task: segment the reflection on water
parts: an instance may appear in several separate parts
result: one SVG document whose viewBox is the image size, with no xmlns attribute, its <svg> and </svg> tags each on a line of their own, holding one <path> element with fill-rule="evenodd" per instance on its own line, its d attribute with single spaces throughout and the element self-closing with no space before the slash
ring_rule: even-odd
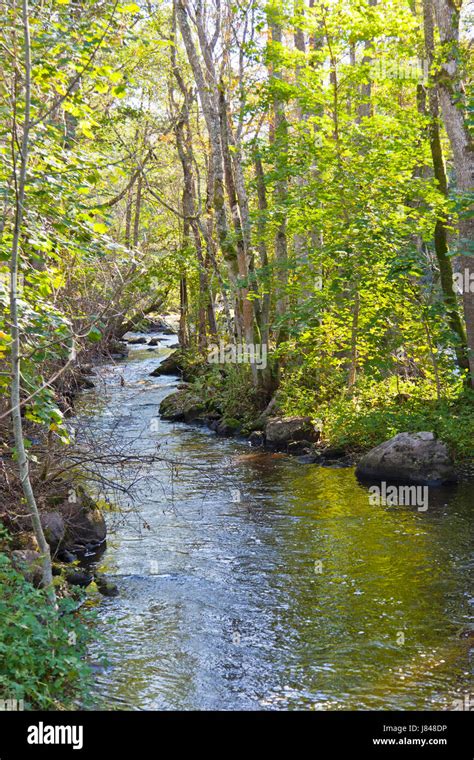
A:
<svg viewBox="0 0 474 760">
<path fill-rule="evenodd" d="M 84 394 L 83 414 L 88 417 L 97 441 L 107 439 L 136 453 L 151 452 L 158 443 L 162 458 L 182 463 L 176 468 L 163 461 L 128 475 L 135 480 L 139 503 L 124 519 L 110 518 L 111 531 L 103 567 L 119 586 L 121 596 L 101 602 L 98 627 L 104 634 L 109 667 L 97 677 L 97 698 L 113 709 L 444 709 L 473 689 L 470 680 L 469 642 L 459 638 L 459 631 L 468 627 L 473 598 L 469 582 L 472 485 L 463 484 L 456 489 L 430 491 L 430 509 L 422 514 L 411 508 L 370 506 L 366 488 L 357 483 L 353 470 L 301 464 L 284 456 L 252 452 L 245 441 L 221 440 L 205 429 L 164 422 L 157 418 L 159 402 L 173 389 L 173 379 L 148 377 L 166 351 L 134 348 L 129 361 L 102 369 L 98 393 Z M 107 470 L 109 478 L 128 478 L 127 467 L 119 473 Z"/>
</svg>

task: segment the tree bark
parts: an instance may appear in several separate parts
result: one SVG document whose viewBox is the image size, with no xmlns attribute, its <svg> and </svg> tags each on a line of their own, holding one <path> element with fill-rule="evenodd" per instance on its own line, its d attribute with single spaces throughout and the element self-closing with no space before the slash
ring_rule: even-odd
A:
<svg viewBox="0 0 474 760">
<path fill-rule="evenodd" d="M 177 18 L 187 55 L 195 80 L 210 140 L 213 183 L 213 206 L 215 211 L 217 232 L 220 246 L 227 264 L 231 283 L 235 286 L 238 275 L 237 255 L 229 233 L 225 206 L 223 161 L 219 113 L 215 98 L 215 93 L 211 91 L 205 78 L 193 39 L 187 13 L 187 0 L 175 0 Z"/>
<path fill-rule="evenodd" d="M 443 61 L 437 76 L 441 106 L 445 125 L 452 149 L 455 172 L 456 186 L 461 196 L 472 192 L 474 173 L 474 148 L 467 126 L 466 110 L 467 104 L 458 64 L 459 56 L 459 37 L 460 7 L 450 0 L 435 0 L 434 5 L 443 53 Z M 458 247 L 459 253 L 457 260 L 462 273 L 464 282 L 470 283 L 474 278 L 474 263 L 472 247 L 474 236 L 474 219 L 467 209 L 460 211 Z M 469 359 L 471 384 L 474 388 L 474 294 L 469 287 L 464 287 L 462 293 Z"/>
<path fill-rule="evenodd" d="M 137 182 L 137 190 L 135 202 L 134 224 L 133 227 L 133 246 L 137 248 L 139 240 L 140 224 L 141 207 L 142 195 L 142 187 L 143 179 L 142 175 L 140 175 Z"/>
<path fill-rule="evenodd" d="M 458 309 L 456 293 L 454 287 L 452 262 L 449 253 L 449 228 L 448 221 L 443 218 L 438 218 L 435 225 L 434 238 L 434 245 L 440 273 L 440 282 L 449 325 L 451 329 L 456 336 L 457 342 L 455 349 L 458 365 L 461 370 L 469 370 L 469 365 L 465 330 Z M 434 16 L 431 0 L 423 0 L 423 12 L 425 47 L 429 69 L 428 94 L 428 102 L 430 122 L 429 127 L 429 141 L 434 173 L 440 192 L 448 199 L 448 182 L 443 154 L 440 130 L 440 113 L 438 85 L 433 75 L 433 69 L 435 48 L 434 43 Z"/>
<path fill-rule="evenodd" d="M 25 94 L 23 132 L 21 143 L 20 164 L 18 174 L 15 167 L 15 215 L 10 264 L 10 302 L 12 375 L 11 380 L 11 397 L 13 432 L 17 457 L 20 481 L 42 558 L 42 582 L 50 603 L 54 605 L 56 600 L 53 582 L 50 550 L 44 534 L 29 472 L 29 463 L 24 442 L 20 402 L 21 402 L 21 354 L 18 300 L 19 245 L 22 231 L 25 205 L 25 188 L 26 184 L 30 137 L 31 91 L 31 51 L 28 0 L 22 0 L 22 20 L 24 39 L 24 61 L 25 65 L 24 84 Z"/>
<path fill-rule="evenodd" d="M 272 137 L 275 159 L 275 166 L 277 177 L 275 182 L 274 197 L 276 209 L 277 228 L 275 239 L 275 259 L 277 288 L 275 310 L 277 319 L 279 323 L 276 333 L 276 341 L 277 345 L 286 340 L 288 336 L 287 318 L 289 309 L 288 288 L 288 256 L 287 233 L 287 213 L 286 206 L 288 199 L 287 160 L 288 138 L 288 127 L 284 102 L 276 93 L 273 97 L 273 109 L 274 127 Z M 277 46 L 276 54 L 282 43 L 282 31 L 279 19 L 274 14 L 270 22 L 271 38 L 272 44 Z M 277 81 L 283 78 L 280 65 L 272 65 L 270 76 Z"/>
</svg>

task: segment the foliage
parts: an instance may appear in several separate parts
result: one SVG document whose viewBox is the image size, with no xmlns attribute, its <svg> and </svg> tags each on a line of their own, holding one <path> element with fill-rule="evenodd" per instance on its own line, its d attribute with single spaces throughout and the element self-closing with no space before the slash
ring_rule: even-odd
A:
<svg viewBox="0 0 474 760">
<path fill-rule="evenodd" d="M 12 566 L 6 555 L 0 554 L 0 657 L 0 691 L 3 699 L 24 700 L 25 709 L 73 709 L 88 704 L 92 679 L 91 669 L 85 660 L 86 647 L 91 638 L 90 616 L 83 611 L 75 612 L 78 602 L 70 597 L 59 601 L 59 614 L 51 607 L 42 591 L 34 589 Z"/>
<path fill-rule="evenodd" d="M 446 443 L 456 460 L 461 462 L 472 457 L 472 442 L 474 434 L 474 394 L 471 390 L 452 391 L 450 397 L 437 399 L 429 382 L 396 382 L 392 379 L 376 383 L 372 382 L 359 386 L 350 394 L 346 391 L 328 401 L 319 402 L 314 393 L 298 385 L 293 378 L 281 388 L 279 396 L 281 406 L 285 413 L 308 415 L 322 425 L 322 441 L 329 446 L 355 452 L 363 452 L 383 442 L 400 432 L 433 431 L 435 435 Z"/>
<path fill-rule="evenodd" d="M 466 218 L 468 194 L 461 192 L 448 137 L 429 105 L 443 63 L 454 52 L 459 79 L 471 77 L 468 41 L 462 36 L 454 51 L 445 50 L 435 27 L 433 68 L 426 71 L 423 10 L 410 0 L 335 0 L 325 3 L 250 0 L 241 4 L 158 0 L 141 4 L 101 0 L 46 0 L 29 6 L 30 49 L 20 5 L 7 1 L 0 37 L 3 70 L 0 85 L 0 440 L 2 456 L 17 458 L 8 417 L 15 350 L 8 279 L 19 205 L 24 209 L 19 240 L 19 317 L 21 401 L 26 432 L 42 430 L 40 445 L 28 448 L 30 462 L 44 472 L 56 455 L 55 443 L 70 444 L 57 380 L 65 369 L 114 350 L 117 339 L 148 314 L 179 308 L 183 370 L 211 410 L 250 431 L 278 385 L 278 403 L 285 414 L 301 413 L 322 420 L 324 441 L 359 452 L 402 430 L 430 429 L 446 440 L 459 460 L 470 457 L 474 414 L 463 353 L 469 311 L 459 293 L 447 297 L 446 273 L 466 242 L 455 239 L 458 222 Z M 37 707 L 73 703 L 75 673 L 84 678 L 76 651 L 69 651 L 61 637 L 74 618 L 67 612 L 55 621 L 40 592 L 33 591 L 1 556 L 0 575 L 12 624 L 0 626 L 8 651 L 2 684 Z M 245 365 L 206 367 L 206 350 L 218 341 L 268 343 L 269 366 L 256 373 Z M 435 177 L 431 140 L 435 126 L 440 129 L 441 164 L 447 164 L 448 188 Z M 25 120 L 28 151 L 24 204 L 18 194 Z M 450 243 L 441 266 L 435 234 L 441 226 Z M 28 643 L 12 646 L 20 630 L 30 634 Z"/>
<path fill-rule="evenodd" d="M 241 364 L 209 369 L 198 379 L 193 382 L 193 389 L 198 396 L 205 397 L 208 411 L 215 412 L 222 416 L 226 421 L 233 420 L 238 420 L 241 428 L 251 428 L 260 407 L 260 396 L 253 383 L 250 367 L 245 364 Z"/>
</svg>

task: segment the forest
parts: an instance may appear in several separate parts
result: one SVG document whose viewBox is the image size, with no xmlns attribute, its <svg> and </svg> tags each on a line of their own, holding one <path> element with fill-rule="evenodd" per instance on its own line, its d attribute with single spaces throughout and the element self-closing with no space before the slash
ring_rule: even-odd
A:
<svg viewBox="0 0 474 760">
<path fill-rule="evenodd" d="M 74 709 L 97 706 L 98 694 L 109 710 L 138 703 L 143 709 L 444 709 L 467 693 L 468 645 L 473 636 L 467 601 L 469 534 L 472 529 L 474 406 L 474 299 L 472 91 L 472 15 L 454 0 L 1 0 L 0 54 L 0 701 L 32 709 Z M 189 610 L 192 644 L 174 644 L 191 671 L 205 669 L 202 649 L 237 667 L 235 656 L 250 658 L 234 688 L 218 658 L 203 694 L 189 696 L 190 672 L 173 671 L 171 641 L 184 624 L 174 604 Z M 141 663 L 133 626 L 149 618 L 153 600 L 162 606 L 148 659 Z M 140 591 L 135 576 L 163 578 L 183 571 L 182 588 Z M 194 607 L 209 594 L 227 621 L 216 645 L 210 617 Z M 261 658 L 253 626 L 257 607 L 266 637 Z M 221 565 L 223 555 L 230 557 L 246 597 Z M 229 600 L 197 579 L 228 585 Z M 124 635 L 109 641 L 115 615 L 123 622 Z M 129 646 L 125 678 L 114 677 Z M 389 498 L 385 482 L 399 483 Z"/>
</svg>

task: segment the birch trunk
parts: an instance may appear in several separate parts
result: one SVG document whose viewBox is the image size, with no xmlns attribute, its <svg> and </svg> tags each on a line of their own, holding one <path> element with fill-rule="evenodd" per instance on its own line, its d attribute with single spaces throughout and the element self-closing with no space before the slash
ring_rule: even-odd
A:
<svg viewBox="0 0 474 760">
<path fill-rule="evenodd" d="M 210 141 L 213 184 L 213 206 L 215 211 L 217 232 L 220 246 L 228 267 L 231 282 L 235 285 L 238 275 L 238 267 L 236 251 L 229 235 L 225 206 L 224 183 L 224 176 L 219 114 L 214 95 L 208 86 L 194 42 L 189 23 L 187 9 L 187 0 L 175 0 L 177 18 L 189 62 L 192 69 L 198 92 Z"/>
<path fill-rule="evenodd" d="M 10 270 L 11 359 L 12 363 L 11 392 L 12 420 L 19 475 L 24 496 L 42 558 L 42 582 L 51 604 L 55 605 L 55 593 L 53 584 L 51 560 L 49 546 L 45 538 L 35 497 L 31 483 L 28 459 L 24 443 L 21 409 L 21 355 L 18 301 L 18 282 L 20 237 L 22 233 L 25 203 L 25 190 L 29 152 L 31 100 L 31 53 L 28 0 L 22 0 L 22 20 L 24 39 L 24 60 L 25 68 L 24 83 L 25 97 L 23 129 L 19 169 L 16 179 L 15 216 L 11 253 Z"/>
</svg>

